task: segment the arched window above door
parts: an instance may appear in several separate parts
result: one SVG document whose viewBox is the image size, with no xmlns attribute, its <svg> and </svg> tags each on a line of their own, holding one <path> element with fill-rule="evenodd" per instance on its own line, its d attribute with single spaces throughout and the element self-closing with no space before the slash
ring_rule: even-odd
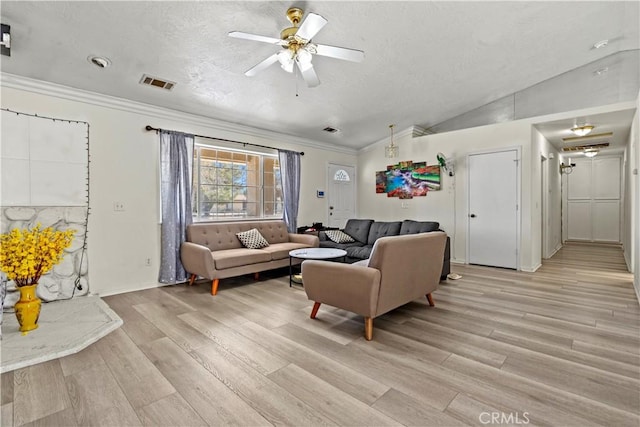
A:
<svg viewBox="0 0 640 427">
<path fill-rule="evenodd" d="M 334 181 L 350 181 L 350 177 L 348 173 L 344 170 L 343 169 L 339 169 L 339 170 L 335 172 L 334 177 Z"/>
</svg>

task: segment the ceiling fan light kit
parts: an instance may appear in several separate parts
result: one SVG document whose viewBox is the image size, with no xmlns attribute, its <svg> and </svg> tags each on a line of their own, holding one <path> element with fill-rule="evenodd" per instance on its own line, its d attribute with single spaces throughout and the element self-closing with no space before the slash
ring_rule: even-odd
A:
<svg viewBox="0 0 640 427">
<path fill-rule="evenodd" d="M 296 66 L 300 71 L 302 76 L 308 87 L 314 87 L 320 84 L 312 63 L 313 55 L 323 56 L 356 62 L 361 62 L 364 58 L 364 52 L 359 50 L 311 43 L 311 39 L 329 22 L 319 14 L 309 13 L 306 18 L 302 20 L 304 13 L 302 9 L 293 7 L 287 10 L 287 18 L 294 26 L 281 30 L 280 39 L 236 31 L 229 32 L 230 37 L 262 42 L 282 46 L 282 50 L 272 55 L 244 73 L 251 78 L 278 61 L 282 69 L 289 73 L 293 73 Z"/>
</svg>

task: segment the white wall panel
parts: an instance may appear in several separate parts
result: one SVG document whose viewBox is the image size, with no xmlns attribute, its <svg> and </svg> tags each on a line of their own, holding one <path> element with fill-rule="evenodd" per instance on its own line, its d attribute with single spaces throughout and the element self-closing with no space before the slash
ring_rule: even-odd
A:
<svg viewBox="0 0 640 427">
<path fill-rule="evenodd" d="M 2 191 L 0 203 L 3 207 L 14 206 L 86 206 L 87 201 L 88 160 L 87 151 L 87 124 L 59 120 L 55 121 L 45 118 L 23 115 L 2 111 L 2 144 L 0 155 L 2 162 Z"/>
<path fill-rule="evenodd" d="M 572 240 L 592 240 L 592 226 L 591 203 L 590 201 L 569 201 L 568 206 L 568 238 Z"/>
<path fill-rule="evenodd" d="M 15 206 L 28 206 L 31 204 L 30 187 L 29 161 L 26 159 L 17 159 L 1 158 L 1 169 L 0 167 L 2 177 L 1 182 L 1 200 L 3 206 L 9 206 L 9 200 Z M 11 177 L 11 179 L 6 179 L 6 177 Z"/>
<path fill-rule="evenodd" d="M 619 157 L 612 157 L 610 158 L 599 158 L 593 159 L 593 175 L 592 179 L 593 187 L 593 199 L 620 199 L 621 175 L 621 162 Z"/>
<path fill-rule="evenodd" d="M 5 111 L 1 111 L 0 119 L 1 125 L 0 152 L 3 159 L 29 159 L 29 146 L 27 142 L 29 139 L 29 116 L 19 115 Z"/>
<path fill-rule="evenodd" d="M 620 204 L 618 200 L 612 201 L 595 201 L 592 206 L 593 230 L 593 240 L 598 241 L 620 242 Z"/>
<path fill-rule="evenodd" d="M 568 197 L 570 200 L 579 199 L 590 199 L 592 194 L 591 177 L 591 161 L 575 160 L 576 166 L 572 168 L 572 171 L 568 178 Z"/>
</svg>

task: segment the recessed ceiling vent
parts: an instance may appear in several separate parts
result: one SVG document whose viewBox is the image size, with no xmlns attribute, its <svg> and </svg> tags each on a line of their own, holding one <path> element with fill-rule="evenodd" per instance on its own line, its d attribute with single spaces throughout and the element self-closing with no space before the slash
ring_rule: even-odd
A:
<svg viewBox="0 0 640 427">
<path fill-rule="evenodd" d="M 584 145 L 569 147 L 564 147 L 563 150 L 565 152 L 569 152 L 582 151 L 590 149 L 596 149 L 605 148 L 611 145 L 607 142 L 602 142 L 604 143 L 599 143 Z"/>
<path fill-rule="evenodd" d="M 168 90 L 172 90 L 176 83 L 165 80 L 155 77 L 144 74 L 140 82 L 140 84 L 153 86 L 156 87 Z"/>
<path fill-rule="evenodd" d="M 323 129 L 325 132 L 332 133 L 332 134 L 335 133 L 339 132 L 339 129 L 334 128 L 330 126 L 328 126 Z"/>
</svg>

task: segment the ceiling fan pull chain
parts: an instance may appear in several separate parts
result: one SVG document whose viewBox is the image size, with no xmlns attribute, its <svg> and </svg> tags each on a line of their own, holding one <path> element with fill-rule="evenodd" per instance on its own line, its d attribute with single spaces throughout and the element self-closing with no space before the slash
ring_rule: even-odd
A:
<svg viewBox="0 0 640 427">
<path fill-rule="evenodd" d="M 296 65 L 295 70 L 295 81 L 296 97 L 298 97 L 299 96 L 298 91 L 298 68 Z"/>
</svg>

